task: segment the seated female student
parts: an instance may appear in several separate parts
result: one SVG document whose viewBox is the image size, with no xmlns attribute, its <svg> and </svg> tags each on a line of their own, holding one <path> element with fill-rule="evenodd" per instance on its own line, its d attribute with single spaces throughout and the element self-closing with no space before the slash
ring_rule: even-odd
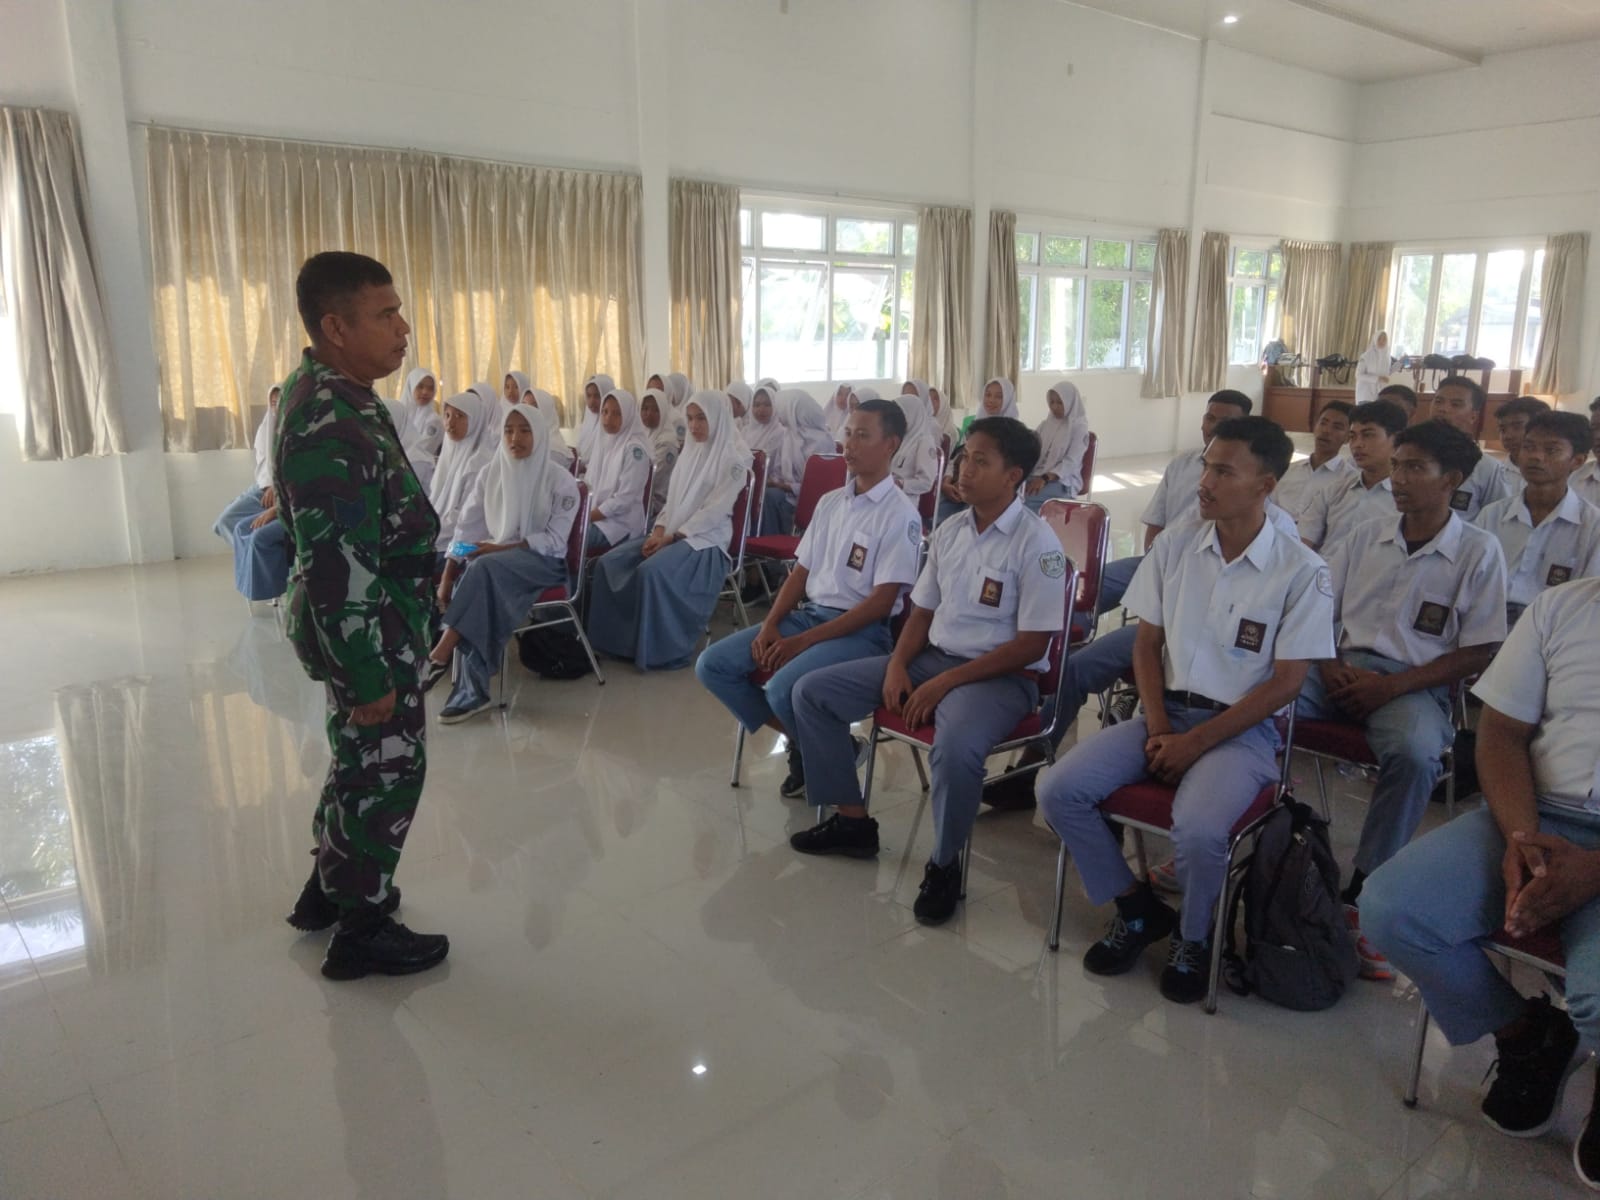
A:
<svg viewBox="0 0 1600 1200">
<path fill-rule="evenodd" d="M 602 401 L 605 394 L 614 388 L 614 380 L 609 375 L 597 374 L 587 379 L 584 390 L 584 411 L 578 430 L 577 447 L 581 473 L 592 457 L 599 434 L 600 425 L 599 416 Z"/>
<path fill-rule="evenodd" d="M 805 465 L 814 455 L 833 455 L 838 453 L 838 440 L 827 426 L 821 406 L 815 398 L 804 392 L 796 390 L 791 412 L 798 449 L 796 464 L 798 471 L 796 491 L 803 480 Z"/>
<path fill-rule="evenodd" d="M 548 447 L 551 429 L 539 408 L 520 404 L 503 409 L 500 445 L 479 477 L 480 483 L 457 528 L 457 534 L 485 539 L 474 542 L 456 583 L 453 561 L 439 595 L 449 597 L 444 618 L 445 631 L 430 653 L 425 690 L 447 671 L 453 653 L 460 653 L 458 681 L 439 716 L 442 723 L 459 723 L 490 707 L 490 683 L 513 631 L 526 619 L 534 601 L 547 589 L 567 583 L 566 549 L 578 502 L 578 483 L 552 461 Z"/>
<path fill-rule="evenodd" d="M 842 445 L 844 440 L 844 427 L 850 412 L 855 410 L 850 401 L 852 390 L 850 384 L 840 384 L 826 406 L 825 414 L 827 431 L 837 445 Z"/>
<path fill-rule="evenodd" d="M 531 387 L 530 377 L 524 372 L 513 370 L 507 372 L 503 380 L 502 397 L 507 404 L 515 405 L 521 402 L 521 398 Z"/>
<path fill-rule="evenodd" d="M 966 433 L 974 420 L 987 417 L 1006 416 L 1018 419 L 1014 385 L 1007 379 L 998 377 L 988 381 L 984 390 L 979 412 L 968 416 L 961 426 L 963 444 L 952 451 L 941 487 L 940 499 L 936 510 L 935 525 L 939 525 L 950 516 L 966 508 L 957 484 Z"/>
<path fill-rule="evenodd" d="M 672 472 L 682 450 L 687 430 L 686 425 L 667 419 L 665 415 L 667 405 L 664 393 L 654 388 L 645 392 L 640 402 L 639 417 L 649 439 L 650 453 L 655 469 L 652 485 L 651 512 L 659 512 L 664 505 Z"/>
<path fill-rule="evenodd" d="M 550 457 L 558 466 L 572 474 L 576 473 L 575 450 L 567 444 L 560 434 L 560 402 L 553 394 L 530 386 L 523 393 L 519 403 L 539 408 L 550 428 L 551 436 L 548 441 Z"/>
<path fill-rule="evenodd" d="M 1051 387 L 1047 395 L 1049 414 L 1035 430 L 1041 441 L 1041 458 L 1024 489 L 1025 505 L 1037 513 L 1049 499 L 1071 498 L 1083 491 L 1082 460 L 1088 445 L 1089 431 L 1087 415 L 1080 393 L 1074 384 L 1063 381 Z"/>
<path fill-rule="evenodd" d="M 463 513 L 479 482 L 478 478 L 494 452 L 498 412 L 504 407 L 487 385 L 478 385 L 475 389 L 452 396 L 444 403 L 442 411 L 445 437 L 429 492 L 429 498 L 440 520 L 440 536 L 435 546 L 439 557 L 438 571 L 442 574 L 446 567 L 445 559 L 454 542 Z"/>
<path fill-rule="evenodd" d="M 753 394 L 751 386 L 743 381 L 736 380 L 729 383 L 725 389 L 736 427 L 742 432 L 748 427 L 750 410 Z"/>
<path fill-rule="evenodd" d="M 402 446 L 421 484 L 426 488 L 430 485 L 444 437 L 443 423 L 434 404 L 438 389 L 438 378 L 430 368 L 416 368 L 408 373 L 400 398 L 391 410 Z"/>
<path fill-rule="evenodd" d="M 645 486 L 652 458 L 638 416 L 638 404 L 627 390 L 613 388 L 603 397 L 601 413 L 601 433 L 586 477 L 590 490 L 590 518 L 587 545 L 590 550 L 604 550 L 645 533 Z"/>
<path fill-rule="evenodd" d="M 742 431 L 743 440 L 751 451 L 762 451 L 766 457 L 766 492 L 762 500 L 760 531 L 768 535 L 790 532 L 792 527 L 793 497 L 784 486 L 789 461 L 793 454 L 793 438 L 788 428 L 778 415 L 778 397 L 783 393 L 762 384 L 754 391 L 747 424 Z"/>
<path fill-rule="evenodd" d="M 943 445 L 943 439 L 948 438 L 948 444 L 952 450 L 960 439 L 954 420 L 953 405 L 945 400 L 938 388 L 929 385 L 928 390 L 929 403 L 934 425 Z"/>
<path fill-rule="evenodd" d="M 725 394 L 701 390 L 685 405 L 690 438 L 673 472 L 665 507 L 648 537 L 624 542 L 597 560 L 587 628 L 593 647 L 616 658 L 631 658 L 641 670 L 676 669 L 689 665 L 715 606 L 730 565 L 726 551 L 732 536 L 734 505 L 745 485 L 752 455 L 737 435 Z"/>
<path fill-rule="evenodd" d="M 269 391 L 267 408 L 253 441 L 255 471 L 253 484 L 225 509 L 214 524 L 214 532 L 233 548 L 236 589 L 249 601 L 277 599 L 286 590 L 290 555 L 285 529 L 277 517 L 276 498 L 272 478 L 272 451 L 280 389 L 275 385 Z"/>
<path fill-rule="evenodd" d="M 907 433 L 891 467 L 895 478 L 910 499 L 917 500 L 939 484 L 939 438 L 929 402 L 926 384 L 914 379 L 907 382 L 901 395 L 896 398 L 907 418 Z"/>
</svg>

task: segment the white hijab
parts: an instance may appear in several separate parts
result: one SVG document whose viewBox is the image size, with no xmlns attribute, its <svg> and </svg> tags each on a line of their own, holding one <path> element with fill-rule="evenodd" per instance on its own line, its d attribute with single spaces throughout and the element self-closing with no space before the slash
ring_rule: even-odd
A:
<svg viewBox="0 0 1600 1200">
<path fill-rule="evenodd" d="M 1003 399 L 1002 408 L 998 414 L 990 414 L 980 398 L 978 410 L 976 415 L 981 418 L 993 415 L 1014 418 L 1019 418 L 1014 384 L 1008 379 L 1001 377 L 997 377 L 987 382 L 991 384 L 997 384 L 1001 387 Z M 984 391 L 988 392 L 986 383 Z"/>
<path fill-rule="evenodd" d="M 741 380 L 736 380 L 728 384 L 724 390 L 732 398 L 737 398 L 744 409 L 744 414 L 734 418 L 737 426 L 741 431 L 746 430 L 751 423 L 750 411 L 753 400 L 753 390 L 749 384 Z"/>
<path fill-rule="evenodd" d="M 541 410 L 534 406 L 520 404 L 503 407 L 499 433 L 499 445 L 484 474 L 484 516 L 490 539 L 497 544 L 525 543 L 529 537 L 542 531 L 548 521 L 553 501 L 554 473 L 560 470 L 552 461 L 549 451 L 550 428 Z M 533 434 L 533 452 L 525 459 L 514 458 L 505 444 L 505 427 L 514 414 L 527 420 Z"/>
<path fill-rule="evenodd" d="M 755 388 L 747 408 L 748 417 L 743 429 L 743 439 L 750 451 L 761 450 L 767 455 L 769 475 L 779 464 L 786 462 L 789 434 L 780 414 L 781 405 L 779 399 L 782 391 L 763 384 Z M 771 416 L 764 424 L 754 414 L 755 396 L 763 392 L 767 394 L 771 403 Z"/>
<path fill-rule="evenodd" d="M 652 454 L 647 433 L 638 416 L 639 405 L 631 393 L 623 389 L 613 388 L 602 397 L 602 407 L 607 397 L 615 398 L 621 410 L 622 423 L 618 434 L 607 434 L 602 428 L 596 440 L 595 455 L 586 474 L 592 493 L 607 492 L 615 489 L 635 449 L 646 455 Z"/>
<path fill-rule="evenodd" d="M 871 400 L 881 399 L 879 393 L 872 387 L 865 387 L 851 388 L 851 394 L 857 401 L 857 407 Z"/>
<path fill-rule="evenodd" d="M 694 394 L 688 401 L 703 412 L 710 427 L 706 442 L 688 441 L 672 473 L 664 508 L 656 523 L 670 533 L 675 532 L 704 505 L 717 489 L 730 485 L 734 478 L 741 480 L 751 464 L 750 451 L 736 435 L 726 393 L 704 390 Z"/>
<path fill-rule="evenodd" d="M 953 416 L 952 406 L 948 398 L 940 393 L 935 401 L 935 390 L 930 387 L 928 399 L 934 422 L 939 434 L 949 436 L 954 442 L 957 432 Z"/>
<path fill-rule="evenodd" d="M 1381 330 L 1374 333 L 1367 348 L 1358 359 L 1355 375 L 1355 400 L 1357 404 L 1375 401 L 1384 385 L 1382 379 L 1390 374 L 1392 358 L 1386 331 Z M 1385 344 L 1380 347 L 1379 338 L 1384 339 Z"/>
<path fill-rule="evenodd" d="M 532 387 L 530 378 L 526 373 L 516 370 L 508 370 L 505 375 L 515 381 L 517 400 L 512 403 L 521 403 L 521 399 Z M 501 399 L 505 399 L 502 390 Z"/>
<path fill-rule="evenodd" d="M 267 409 L 254 435 L 253 448 L 255 472 L 254 477 L 256 486 L 263 489 L 272 486 L 272 457 L 277 415 L 276 404 L 272 399 L 273 393 L 278 393 L 281 403 L 281 386 L 274 385 L 269 389 Z"/>
<path fill-rule="evenodd" d="M 553 394 L 538 388 L 528 387 L 523 390 L 519 403 L 539 408 L 550 430 L 549 454 L 560 468 L 571 471 L 573 460 L 573 451 L 559 434 L 559 402 Z"/>
<path fill-rule="evenodd" d="M 825 410 L 826 426 L 836 443 L 843 440 L 843 431 L 850 411 L 849 396 L 855 391 L 850 385 L 845 384 L 838 387 L 828 401 Z"/>
<path fill-rule="evenodd" d="M 580 458 L 585 464 L 591 459 L 599 432 L 599 413 L 589 411 L 587 403 L 587 388 L 589 384 L 595 385 L 600 395 L 602 404 L 606 394 L 615 387 L 614 379 L 607 374 L 595 374 L 586 381 L 580 400 L 582 415 L 578 432 L 578 448 Z"/>
<path fill-rule="evenodd" d="M 397 430 L 408 453 L 419 453 L 431 458 L 440 454 L 443 438 L 443 423 L 437 407 L 431 403 L 422 407 L 416 403 L 415 389 L 425 377 L 433 379 L 437 393 L 438 377 L 430 368 L 414 368 L 407 375 L 399 400 L 400 410 Z"/>
<path fill-rule="evenodd" d="M 644 398 L 653 398 L 661 418 L 655 430 L 646 430 L 653 461 L 659 466 L 669 454 L 676 453 L 682 449 L 687 431 L 682 412 L 674 414 L 670 409 L 664 392 L 658 389 L 648 389 L 640 400 L 641 409 Z M 645 428 L 640 418 L 641 429 Z"/>
<path fill-rule="evenodd" d="M 798 466 L 799 473 L 803 473 L 806 461 L 813 455 L 826 455 L 835 453 L 838 438 L 828 426 L 819 402 L 807 392 L 796 390 L 792 410 L 795 432 L 799 451 Z"/>
<path fill-rule="evenodd" d="M 1065 414 L 1059 418 L 1049 411 L 1036 430 L 1041 444 L 1040 463 L 1050 462 L 1076 439 L 1086 442 L 1088 427 L 1087 412 L 1078 389 L 1072 382 L 1064 380 L 1050 387 L 1049 391 L 1061 399 Z M 1066 471 L 1057 472 L 1067 479 L 1066 470 L 1081 476 L 1081 452 L 1077 462 L 1061 464 Z"/>
<path fill-rule="evenodd" d="M 892 471 L 898 475 L 910 472 L 930 444 L 936 448 L 939 437 L 926 401 L 919 395 L 903 394 L 893 398 L 906 416 L 907 430 L 892 464 Z"/>
<path fill-rule="evenodd" d="M 691 394 L 691 385 L 687 376 L 679 371 L 668 374 L 664 379 L 664 389 L 671 407 L 681 413 L 683 407 Z"/>
<path fill-rule="evenodd" d="M 498 396 L 484 397 L 488 384 L 481 384 L 468 391 L 451 397 L 444 403 L 464 413 L 467 420 L 467 432 L 459 441 L 445 437 L 430 488 L 430 500 L 448 529 L 457 516 L 468 485 L 493 452 L 499 427 L 495 419 L 506 405 Z"/>
</svg>

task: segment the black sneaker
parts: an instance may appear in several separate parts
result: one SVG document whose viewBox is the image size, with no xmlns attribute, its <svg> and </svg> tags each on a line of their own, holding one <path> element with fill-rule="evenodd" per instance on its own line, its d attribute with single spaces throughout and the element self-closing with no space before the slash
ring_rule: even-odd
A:
<svg viewBox="0 0 1600 1200">
<path fill-rule="evenodd" d="M 492 700 L 486 697 L 481 699 L 472 699 L 450 704 L 441 710 L 439 717 L 441 724 L 451 724 L 460 723 L 489 710 L 494 707 Z"/>
<path fill-rule="evenodd" d="M 290 914 L 285 919 L 290 926 L 302 932 L 318 932 L 331 927 L 340 919 L 341 911 L 337 904 L 322 890 L 317 872 L 314 868 Z M 381 915 L 388 916 L 395 912 L 400 904 L 400 889 L 392 885 L 380 909 Z"/>
<path fill-rule="evenodd" d="M 448 675 L 450 668 L 448 663 L 441 664 L 429 659 L 425 659 L 423 669 L 419 675 L 419 690 L 424 694 L 428 693 L 438 681 Z"/>
<path fill-rule="evenodd" d="M 803 798 L 806 793 L 806 788 L 803 761 L 800 749 L 797 744 L 791 742 L 788 752 L 788 773 L 780 786 L 780 794 L 783 798 L 792 800 Z"/>
<path fill-rule="evenodd" d="M 1573 1164 L 1580 1181 L 1591 1190 L 1600 1191 L 1600 1118 L 1600 1082 L 1600 1074 L 1597 1074 L 1594 1100 L 1573 1148 Z"/>
<path fill-rule="evenodd" d="M 981 800 L 984 805 L 1001 812 L 1030 811 L 1037 807 L 1035 784 L 1038 771 L 1029 771 L 1021 775 L 1016 775 L 1017 765 L 1006 767 L 1005 775 L 984 787 L 981 794 Z"/>
<path fill-rule="evenodd" d="M 928 861 L 913 910 L 916 920 L 922 925 L 942 925 L 953 915 L 961 898 L 962 882 L 961 860 L 959 856 L 949 864 L 941 866 Z"/>
<path fill-rule="evenodd" d="M 368 919 L 360 928 L 347 928 L 341 925 L 330 941 L 321 971 L 325 977 L 335 980 L 353 980 L 371 973 L 390 975 L 406 975 L 429 969 L 444 961 L 450 947 L 445 935 L 417 934 L 386 915 L 374 921 Z"/>
<path fill-rule="evenodd" d="M 814 828 L 791 835 L 790 846 L 798 852 L 814 855 L 840 855 L 862 859 L 875 857 L 879 853 L 878 822 L 872 817 L 850 818 L 836 813 Z"/>
<path fill-rule="evenodd" d="M 1146 947 L 1171 935 L 1177 925 L 1177 913 L 1154 897 L 1152 892 L 1147 898 L 1145 906 L 1137 917 L 1126 918 L 1120 905 L 1104 936 L 1086 951 L 1083 961 L 1084 968 L 1092 974 L 1106 976 L 1123 974 L 1132 968 Z"/>
<path fill-rule="evenodd" d="M 1122 690 L 1115 695 L 1105 713 L 1103 724 L 1107 726 L 1124 723 L 1132 718 L 1138 707 L 1138 696 L 1135 690 Z"/>
<path fill-rule="evenodd" d="M 1204 998 L 1208 991 L 1211 950 L 1211 941 L 1186 941 L 1177 935 L 1170 939 L 1168 960 L 1160 978 L 1160 990 L 1163 996 L 1176 1003 L 1189 1004 Z"/>
<path fill-rule="evenodd" d="M 1545 995 L 1529 1001 L 1528 1017 L 1534 1029 L 1523 1044 L 1512 1048 L 1497 1041 L 1498 1057 L 1489 1069 L 1496 1075 L 1480 1107 L 1486 1122 L 1506 1135 L 1519 1138 L 1539 1137 L 1551 1127 L 1559 1112 L 1561 1097 L 1568 1079 L 1582 1062 L 1577 1054 L 1579 1036 L 1568 1014 L 1552 1005 Z"/>
</svg>

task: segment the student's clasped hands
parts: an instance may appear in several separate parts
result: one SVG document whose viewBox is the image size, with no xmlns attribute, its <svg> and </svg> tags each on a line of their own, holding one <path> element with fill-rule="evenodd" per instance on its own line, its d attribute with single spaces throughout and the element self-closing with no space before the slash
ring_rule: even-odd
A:
<svg viewBox="0 0 1600 1200">
<path fill-rule="evenodd" d="M 752 658 L 760 669 L 770 672 L 776 672 L 810 646 L 804 633 L 785 637 L 777 628 L 763 624 L 751 646 Z"/>
<path fill-rule="evenodd" d="M 1505 930 L 1514 937 L 1525 937 L 1571 913 L 1600 894 L 1600 852 L 1589 850 L 1556 835 L 1517 831 L 1508 845 L 1502 866 L 1506 889 Z"/>
<path fill-rule="evenodd" d="M 1320 668 L 1328 697 L 1340 710 L 1353 719 L 1363 719 L 1395 697 L 1388 677 L 1380 673 L 1335 662 L 1325 664 Z"/>
</svg>

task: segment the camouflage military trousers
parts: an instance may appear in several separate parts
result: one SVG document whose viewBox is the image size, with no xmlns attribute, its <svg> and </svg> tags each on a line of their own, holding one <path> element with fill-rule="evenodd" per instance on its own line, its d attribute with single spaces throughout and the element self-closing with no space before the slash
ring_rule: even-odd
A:
<svg viewBox="0 0 1600 1200">
<path fill-rule="evenodd" d="M 385 901 L 423 788 L 426 764 L 425 737 L 426 715 L 412 654 L 391 656 L 389 664 L 397 698 L 392 717 L 381 725 L 355 726 L 337 705 L 330 689 L 326 723 L 332 758 L 313 823 L 318 873 L 323 891 L 345 911 Z"/>
</svg>

